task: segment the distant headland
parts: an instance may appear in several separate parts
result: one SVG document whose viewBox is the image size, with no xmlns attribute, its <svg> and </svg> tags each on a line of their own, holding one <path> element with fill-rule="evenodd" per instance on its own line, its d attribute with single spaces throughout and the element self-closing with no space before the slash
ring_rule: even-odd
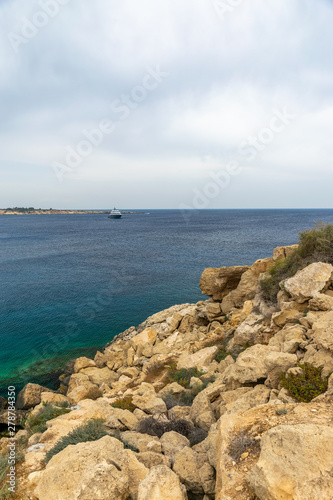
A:
<svg viewBox="0 0 333 500">
<path fill-rule="evenodd" d="M 77 214 L 109 214 L 110 211 L 104 210 L 70 210 L 62 209 L 62 210 L 50 208 L 51 209 L 36 209 L 32 207 L 27 208 L 23 207 L 15 207 L 13 208 L 0 209 L 0 215 L 61 215 L 70 214 L 68 215 Z M 121 211 L 122 214 L 142 214 L 145 212 L 133 211 Z"/>
</svg>

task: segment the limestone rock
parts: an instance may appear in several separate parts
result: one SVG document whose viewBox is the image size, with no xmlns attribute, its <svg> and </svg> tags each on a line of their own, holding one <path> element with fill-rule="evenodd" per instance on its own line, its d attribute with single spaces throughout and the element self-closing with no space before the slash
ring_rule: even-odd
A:
<svg viewBox="0 0 333 500">
<path fill-rule="evenodd" d="M 193 354 L 189 354 L 185 353 L 181 355 L 178 361 L 177 366 L 177 370 L 183 369 L 183 368 L 187 369 L 197 367 L 198 369 L 207 368 L 213 360 L 218 352 L 218 346 L 213 346 L 211 347 L 207 347 L 198 351 Z"/>
<path fill-rule="evenodd" d="M 228 348 L 232 353 L 237 346 L 253 345 L 258 343 L 262 343 L 263 337 L 262 333 L 265 328 L 264 320 L 265 320 L 264 316 L 260 314 L 256 313 L 250 313 L 247 317 L 236 329 L 233 337 L 228 344 Z"/>
<path fill-rule="evenodd" d="M 310 310 L 319 311 L 326 311 L 333 310 L 333 297 L 325 294 L 320 293 L 316 293 L 313 297 L 309 302 L 309 308 Z"/>
<path fill-rule="evenodd" d="M 269 269 L 273 263 L 273 259 L 267 258 L 265 259 L 261 259 L 257 261 L 247 270 L 242 274 L 240 281 L 236 289 L 231 291 L 227 296 L 223 298 L 222 305 L 222 310 L 224 314 L 229 314 L 233 308 L 238 308 L 242 307 L 243 303 L 248 300 L 252 300 L 255 296 L 258 284 L 259 275 Z"/>
<path fill-rule="evenodd" d="M 113 371 L 112 371 L 107 367 L 101 368 L 93 367 L 89 367 L 81 370 L 80 373 L 87 375 L 90 381 L 94 384 L 99 386 L 104 383 L 111 386 L 113 382 L 117 381 L 119 379 L 119 375 Z"/>
<path fill-rule="evenodd" d="M 309 299 L 314 297 L 318 293 L 324 291 L 332 281 L 333 266 L 326 263 L 319 262 L 311 264 L 302 270 L 297 272 L 296 275 L 284 281 L 283 285 L 285 289 L 292 297 L 297 302 L 302 303 Z"/>
<path fill-rule="evenodd" d="M 205 391 L 201 391 L 195 398 L 192 405 L 190 412 L 190 417 L 193 422 L 199 427 L 205 430 L 205 431 L 209 431 L 210 427 L 216 422 L 216 420 L 212 406 L 209 398 Z"/>
<path fill-rule="evenodd" d="M 176 382 L 172 382 L 174 383 L 167 384 L 162 390 L 158 392 L 158 397 L 163 399 L 165 396 L 169 394 L 178 395 L 184 392 L 186 392 L 186 389 L 182 386 Z"/>
<path fill-rule="evenodd" d="M 316 367 L 323 367 L 323 368 L 321 373 L 322 377 L 326 377 L 331 373 L 333 373 L 333 352 L 322 348 L 317 350 L 313 345 L 308 346 L 304 357 L 302 361 L 310 364 Z"/>
<path fill-rule="evenodd" d="M 272 351 L 267 356 L 265 360 L 266 365 L 268 372 L 268 377 L 265 383 L 271 388 L 278 388 L 280 381 L 279 376 L 281 372 L 285 373 L 289 370 L 287 369 L 297 366 L 297 362 L 298 360 L 295 354 L 284 353 Z"/>
<path fill-rule="evenodd" d="M 90 367 L 96 367 L 96 362 L 93 360 L 86 357 L 79 357 L 81 358 L 77 358 L 74 365 L 74 373 L 78 373 L 82 369 Z"/>
<path fill-rule="evenodd" d="M 165 455 L 171 458 L 172 462 L 173 461 L 178 452 L 182 450 L 185 447 L 190 447 L 190 443 L 188 439 L 184 436 L 174 431 L 170 431 L 172 432 L 167 432 L 163 434 L 160 440 L 162 446 L 162 450 Z"/>
<path fill-rule="evenodd" d="M 161 453 L 162 450 L 161 443 L 158 437 L 132 431 L 127 431 L 122 433 L 122 438 L 132 446 L 138 449 L 141 454 L 145 452 L 150 451 L 157 453 Z"/>
<path fill-rule="evenodd" d="M 201 277 L 199 285 L 202 291 L 202 293 L 211 297 L 217 301 L 221 301 L 226 295 L 237 287 L 240 281 L 242 274 L 249 269 L 249 266 L 236 266 L 232 267 L 212 268 L 205 269 Z"/>
<path fill-rule="evenodd" d="M 16 406 L 17 410 L 27 410 L 41 403 L 41 394 L 45 392 L 53 392 L 49 389 L 44 387 L 37 384 L 29 383 L 19 392 L 17 397 Z"/>
<path fill-rule="evenodd" d="M 310 425 L 300 424 L 298 425 L 286 425 L 273 428 L 264 434 L 261 443 L 261 452 L 259 461 L 252 470 L 249 476 L 249 482 L 256 495 L 261 499 L 277 499 L 294 500 L 315 499 L 328 500 L 332 499 L 333 483 L 332 471 L 333 457 L 333 428 L 322 425 Z"/>
<path fill-rule="evenodd" d="M 41 403 L 53 403 L 55 404 L 67 403 L 69 402 L 67 397 L 63 395 L 58 393 L 46 392 L 42 392 L 41 395 Z"/>
<path fill-rule="evenodd" d="M 165 465 L 152 467 L 144 480 L 140 483 L 138 496 L 138 500 L 187 500 L 186 488 L 181 484 L 177 475 Z"/>
<path fill-rule="evenodd" d="M 285 326 L 287 324 L 295 324 L 303 317 L 303 313 L 296 309 L 286 309 L 288 310 L 284 310 L 274 313 L 273 312 L 272 319 L 273 323 L 277 326 L 281 328 Z"/>
<path fill-rule="evenodd" d="M 193 493 L 198 494 L 203 493 L 203 487 L 201 483 L 201 479 L 198 471 L 201 467 L 200 458 L 199 454 L 189 447 L 185 447 L 176 454 L 174 462 L 173 469 L 179 477 L 182 483 L 186 485 L 187 489 Z"/>
<path fill-rule="evenodd" d="M 150 469 L 153 467 L 160 465 L 166 465 L 166 466 L 171 468 L 171 459 L 168 457 L 159 453 L 148 451 L 136 454 L 137 459 L 147 468 Z"/>
<path fill-rule="evenodd" d="M 134 348 L 136 350 L 141 347 L 142 350 L 147 344 L 149 344 L 153 345 L 155 342 L 157 338 L 157 331 L 152 328 L 148 327 L 140 333 L 133 337 L 130 342 L 131 344 Z"/>
<path fill-rule="evenodd" d="M 249 390 L 238 398 L 231 404 L 226 404 L 226 414 L 242 413 L 256 406 L 260 405 L 265 404 L 269 401 L 270 391 L 266 386 L 260 384 Z"/>
<path fill-rule="evenodd" d="M 89 500 L 93 498 L 106 500 L 112 498 L 123 500 L 127 500 L 130 493 L 130 481 L 133 481 L 123 469 L 126 455 L 122 444 L 119 440 L 107 436 L 95 442 L 81 443 L 74 446 L 69 446 L 51 459 L 46 468 L 40 475 L 35 494 L 38 500 L 59 500 L 59 498 L 65 498 L 69 500 Z"/>
<path fill-rule="evenodd" d="M 48 429 L 44 432 L 39 441 L 46 444 L 47 446 L 46 450 L 50 449 L 59 439 L 68 434 L 77 427 L 83 423 L 92 419 L 102 419 L 104 422 L 114 415 L 114 409 L 110 404 L 108 400 L 100 399 L 96 401 L 90 400 L 85 400 L 81 401 L 78 409 L 74 410 L 69 413 L 60 416 L 47 422 Z"/>
<path fill-rule="evenodd" d="M 333 352 L 333 311 L 328 311 L 330 312 L 323 313 L 319 315 L 312 325 L 311 338 L 316 342 L 318 346 Z"/>
<path fill-rule="evenodd" d="M 167 410 L 165 402 L 160 398 L 153 395 L 142 395 L 144 396 L 135 395 L 132 399 L 133 404 L 140 409 L 145 412 L 149 414 L 166 413 Z"/>
<path fill-rule="evenodd" d="M 273 350 L 292 354 L 296 353 L 300 346 L 305 347 L 308 341 L 305 334 L 306 330 L 303 326 L 299 325 L 287 325 L 270 339 L 268 346 Z"/>
<path fill-rule="evenodd" d="M 295 245 L 285 246 L 280 247 L 276 247 L 273 252 L 273 261 L 282 260 L 289 256 L 292 253 L 298 248 L 298 245 L 296 243 Z"/>
<path fill-rule="evenodd" d="M 224 372 L 222 378 L 228 389 L 235 389 L 245 384 L 256 382 L 260 379 L 266 379 L 268 375 L 268 370 L 265 362 L 266 358 L 270 351 L 268 346 L 258 344 L 247 349 L 239 355 L 235 363 L 229 366 Z"/>
</svg>

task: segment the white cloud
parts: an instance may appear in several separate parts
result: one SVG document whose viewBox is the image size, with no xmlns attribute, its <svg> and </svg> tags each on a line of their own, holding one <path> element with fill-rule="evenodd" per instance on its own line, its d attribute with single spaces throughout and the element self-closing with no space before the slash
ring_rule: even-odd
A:
<svg viewBox="0 0 333 500">
<path fill-rule="evenodd" d="M 110 195 L 116 194 L 118 206 L 175 207 L 191 198 L 193 189 L 202 186 L 209 172 L 220 168 L 230 159 L 241 159 L 247 169 L 220 198 L 213 200 L 211 206 L 291 206 L 288 198 L 260 195 L 272 185 L 294 187 L 294 204 L 305 202 L 297 187 L 308 192 L 323 173 L 331 180 L 333 149 L 329 135 L 332 128 L 333 108 L 331 55 L 333 7 L 329 0 L 257 0 L 245 1 L 221 19 L 214 9 L 213 0 L 141 0 L 82 2 L 72 0 L 58 8 L 60 12 L 15 52 L 8 38 L 9 33 L 21 34 L 27 18 L 30 23 L 41 9 L 41 1 L 7 0 L 0 5 L 0 55 L 2 110 L 0 126 L 1 150 L 1 173 L 11 171 L 1 196 L 2 205 L 24 204 L 29 189 L 30 204 L 41 205 L 43 200 L 50 199 L 53 206 L 90 206 L 111 203 Z M 54 161 L 64 161 L 67 146 L 74 147 L 84 138 L 83 130 L 96 128 L 102 119 L 119 119 L 111 109 L 112 101 L 125 99 L 141 83 L 148 69 L 159 65 L 169 76 L 134 109 L 126 120 L 117 123 L 114 130 L 60 185 L 49 165 Z M 270 121 L 273 111 L 285 107 L 297 116 L 295 121 L 265 147 L 250 165 L 239 154 L 239 144 L 260 132 Z M 311 197 L 311 206 L 329 204 L 331 194 L 326 190 Z M 59 0 L 44 0 L 44 5 L 54 5 Z M 29 175 L 22 175 L 23 168 Z"/>
</svg>

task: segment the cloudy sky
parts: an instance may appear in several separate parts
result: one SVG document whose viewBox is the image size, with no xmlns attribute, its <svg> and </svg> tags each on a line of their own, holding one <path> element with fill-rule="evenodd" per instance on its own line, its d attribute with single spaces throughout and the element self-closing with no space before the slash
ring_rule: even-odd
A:
<svg viewBox="0 0 333 500">
<path fill-rule="evenodd" d="M 90 2 L 75 0 L 2 0 L 0 6 L 1 119 L 0 124 L 0 207 L 20 206 L 80 208 L 198 208 L 332 207 L 333 155 L 333 76 L 332 53 L 333 0 L 130 0 L 97 0 Z"/>
</svg>

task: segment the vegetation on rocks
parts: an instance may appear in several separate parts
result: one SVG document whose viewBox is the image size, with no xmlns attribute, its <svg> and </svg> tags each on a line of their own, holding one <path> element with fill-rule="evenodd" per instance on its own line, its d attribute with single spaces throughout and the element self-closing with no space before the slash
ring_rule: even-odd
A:
<svg viewBox="0 0 333 500">
<path fill-rule="evenodd" d="M 108 434 L 107 430 L 105 428 L 101 419 L 94 419 L 96 420 L 91 420 L 75 429 L 70 433 L 60 439 L 56 445 L 47 452 L 45 458 L 45 462 L 48 463 L 53 456 L 57 454 L 70 445 L 75 445 L 79 443 L 84 442 L 96 441 L 101 438 Z"/>
<path fill-rule="evenodd" d="M 180 385 L 186 388 L 190 385 L 191 378 L 194 377 L 199 378 L 203 376 L 204 372 L 196 368 L 184 369 L 177 370 L 176 364 L 174 363 L 169 366 L 169 380 L 172 382 L 176 382 Z"/>
<path fill-rule="evenodd" d="M 169 421 L 160 419 L 157 419 L 153 417 L 149 417 L 140 421 L 136 431 L 144 434 L 148 434 L 152 436 L 162 437 L 164 433 L 173 431 L 184 436 L 188 438 L 192 446 L 199 443 L 204 440 L 207 436 L 207 432 L 199 428 L 194 426 L 188 421 L 184 419 L 173 419 Z"/>
<path fill-rule="evenodd" d="M 233 437 L 229 444 L 228 453 L 235 462 L 239 461 L 243 453 L 249 452 L 249 450 L 254 451 L 260 451 L 260 440 L 256 439 L 247 431 L 243 431 Z"/>
<path fill-rule="evenodd" d="M 42 408 L 35 414 L 31 414 L 27 419 L 26 426 L 30 429 L 33 434 L 46 431 L 47 427 L 46 422 L 55 418 L 59 416 L 70 412 L 70 410 L 66 408 L 62 407 L 56 407 L 48 403 L 44 403 Z"/>
<path fill-rule="evenodd" d="M 327 391 L 328 383 L 328 377 L 324 379 L 321 376 L 322 367 L 316 367 L 308 363 L 299 363 L 298 366 L 302 369 L 302 373 L 284 373 L 280 374 L 281 386 L 287 389 L 289 394 L 298 401 L 303 402 L 309 402 L 316 397 Z"/>
<path fill-rule="evenodd" d="M 276 302 L 277 294 L 280 289 L 280 282 L 295 275 L 296 272 L 315 262 L 321 262 L 333 264 L 333 224 L 327 224 L 319 223 L 314 228 L 299 233 L 298 247 L 286 258 L 282 260 L 278 260 L 271 268 L 268 273 L 268 276 L 259 281 L 262 292 L 264 298 L 269 301 Z"/>
<path fill-rule="evenodd" d="M 132 396 L 127 396 L 129 397 L 120 398 L 111 404 L 115 408 L 126 410 L 133 412 L 136 408 L 132 401 Z"/>
</svg>

